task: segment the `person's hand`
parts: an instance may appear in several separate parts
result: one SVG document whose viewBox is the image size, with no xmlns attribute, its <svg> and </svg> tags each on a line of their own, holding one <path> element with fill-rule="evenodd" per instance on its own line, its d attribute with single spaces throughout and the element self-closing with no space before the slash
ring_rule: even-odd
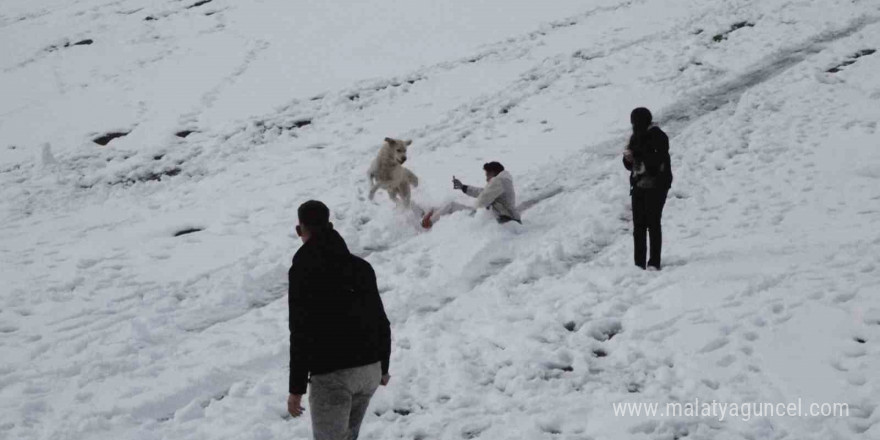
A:
<svg viewBox="0 0 880 440">
<path fill-rule="evenodd" d="M 388 374 L 384 374 L 380 380 L 380 384 L 383 386 L 387 386 L 390 381 L 391 376 Z"/>
<path fill-rule="evenodd" d="M 453 183 L 453 188 L 456 190 L 461 190 L 463 186 L 462 182 L 456 178 L 454 176 L 452 181 Z"/>
<path fill-rule="evenodd" d="M 624 158 L 627 162 L 632 162 L 633 160 L 633 151 L 629 149 L 625 149 L 623 154 Z"/>
<path fill-rule="evenodd" d="M 303 414 L 305 410 L 301 405 L 302 395 L 290 394 L 287 401 L 287 406 L 288 412 L 292 417 L 296 418 Z"/>
</svg>

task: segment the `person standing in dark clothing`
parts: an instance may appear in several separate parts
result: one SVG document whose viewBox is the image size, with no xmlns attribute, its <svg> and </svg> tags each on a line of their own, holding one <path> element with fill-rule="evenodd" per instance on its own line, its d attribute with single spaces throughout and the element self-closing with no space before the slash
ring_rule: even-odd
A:
<svg viewBox="0 0 880 440">
<path fill-rule="evenodd" d="M 631 121 L 633 132 L 623 157 L 623 164 L 630 173 L 630 180 L 634 229 L 634 263 L 643 269 L 650 267 L 661 270 L 661 256 L 662 242 L 661 219 L 667 195 L 673 181 L 668 137 L 659 127 L 652 125 L 652 115 L 647 108 L 637 108 L 631 112 Z M 650 239 L 650 258 L 646 260 L 648 236 Z"/>
<path fill-rule="evenodd" d="M 309 399 L 314 440 L 349 440 L 356 439 L 370 400 L 379 385 L 386 385 L 389 381 L 389 363 L 391 343 L 390 326 L 378 291 L 375 273 L 370 264 L 350 253 L 345 242 L 329 221 L 329 209 L 320 201 L 308 201 L 299 207 L 297 232 L 304 243 L 294 256 L 289 273 L 289 306 L 291 343 L 288 411 L 294 418 L 303 414 L 302 399 L 311 381 Z"/>
</svg>

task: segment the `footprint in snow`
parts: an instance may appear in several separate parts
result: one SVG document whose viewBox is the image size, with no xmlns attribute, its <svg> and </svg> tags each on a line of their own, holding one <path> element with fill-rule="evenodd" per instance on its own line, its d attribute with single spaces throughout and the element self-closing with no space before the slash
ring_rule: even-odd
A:
<svg viewBox="0 0 880 440">
<path fill-rule="evenodd" d="M 0 326 L 0 333 L 7 334 L 13 333 L 18 331 L 19 329 L 18 327 L 11 325 L 2 325 L 4 326 Z"/>
<path fill-rule="evenodd" d="M 698 351 L 700 353 L 709 353 L 717 350 L 725 346 L 729 343 L 729 339 L 725 337 L 720 337 L 710 342 Z"/>
<path fill-rule="evenodd" d="M 562 419 L 555 418 L 549 419 L 541 420 L 537 422 L 538 427 L 544 432 L 548 434 L 554 435 L 558 435 L 562 434 Z"/>
<path fill-rule="evenodd" d="M 726 355 L 718 361 L 716 363 L 717 366 L 722 367 L 727 367 L 731 365 L 736 361 L 736 357 L 733 355 Z"/>
<path fill-rule="evenodd" d="M 845 303 L 855 298 L 856 294 L 853 292 L 849 292 L 851 293 L 843 293 L 839 294 L 834 297 L 833 302 L 839 304 Z"/>
<path fill-rule="evenodd" d="M 643 387 L 643 385 L 639 383 L 632 382 L 627 384 L 627 392 L 632 393 L 639 393 Z"/>
<path fill-rule="evenodd" d="M 862 434 L 870 430 L 876 422 L 872 422 L 872 417 L 877 408 L 875 404 L 867 404 L 863 405 L 849 405 L 849 415 L 850 427 L 853 432 L 857 434 Z"/>
<path fill-rule="evenodd" d="M 488 423 L 476 424 L 478 425 L 470 424 L 462 428 L 461 433 L 461 437 L 466 440 L 469 440 L 477 438 L 486 430 L 492 425 Z"/>
<path fill-rule="evenodd" d="M 830 363 L 832 367 L 833 368 L 838 371 L 843 372 L 848 372 L 849 370 L 839 361 L 841 360 L 834 360 L 830 362 Z"/>
<path fill-rule="evenodd" d="M 613 319 L 609 319 L 604 321 L 598 322 L 592 325 L 589 333 L 596 341 L 603 342 L 610 340 L 616 335 L 622 332 L 622 326 L 619 320 Z"/>
<path fill-rule="evenodd" d="M 865 356 L 867 353 L 867 351 L 862 344 L 857 346 L 851 346 L 844 350 L 843 354 L 848 358 L 857 358 Z"/>
<path fill-rule="evenodd" d="M 864 386 L 867 382 L 867 378 L 863 373 L 852 372 L 847 375 L 847 382 L 851 385 L 859 387 Z"/>
<path fill-rule="evenodd" d="M 720 382 L 716 381 L 717 380 L 705 379 L 701 379 L 701 383 L 707 387 L 713 390 L 718 390 L 720 387 Z"/>
<path fill-rule="evenodd" d="M 781 316 L 772 321 L 775 324 L 781 324 L 786 322 L 790 320 L 793 316 L 793 314 L 789 313 L 786 314 Z"/>
</svg>

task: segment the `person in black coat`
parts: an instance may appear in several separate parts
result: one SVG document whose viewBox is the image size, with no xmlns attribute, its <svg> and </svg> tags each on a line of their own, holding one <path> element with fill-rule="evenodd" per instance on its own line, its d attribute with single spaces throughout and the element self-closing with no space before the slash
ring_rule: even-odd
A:
<svg viewBox="0 0 880 440">
<path fill-rule="evenodd" d="M 320 201 L 308 201 L 299 207 L 297 232 L 304 243 L 294 256 L 289 273 L 290 380 L 289 385 L 288 411 L 294 418 L 302 414 L 301 400 L 311 378 L 310 402 L 315 439 L 355 438 L 370 399 L 377 387 L 388 383 L 391 340 L 390 326 L 378 291 L 375 272 L 368 262 L 350 253 L 344 240 L 333 228 L 329 220 L 329 209 Z"/>
<path fill-rule="evenodd" d="M 652 124 L 652 115 L 647 108 L 637 108 L 631 112 L 631 121 L 633 132 L 623 157 L 623 164 L 630 173 L 630 180 L 634 229 L 634 263 L 643 269 L 651 267 L 660 271 L 662 242 L 661 219 L 667 195 L 673 181 L 668 137 L 660 128 Z M 646 260 L 648 235 L 650 238 L 650 258 Z"/>
</svg>

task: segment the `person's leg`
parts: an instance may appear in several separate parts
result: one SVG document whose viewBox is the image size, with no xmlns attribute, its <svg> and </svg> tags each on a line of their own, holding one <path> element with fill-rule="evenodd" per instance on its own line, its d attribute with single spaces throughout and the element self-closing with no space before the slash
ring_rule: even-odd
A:
<svg viewBox="0 0 880 440">
<path fill-rule="evenodd" d="M 352 401 L 352 394 L 346 383 L 344 376 L 340 371 L 319 375 L 313 375 L 310 382 L 309 399 L 313 434 L 315 440 L 346 440 L 350 437 L 349 423 Z"/>
<path fill-rule="evenodd" d="M 350 440 L 357 440 L 361 424 L 369 405 L 371 398 L 378 387 L 381 380 L 381 364 L 377 362 L 371 365 L 364 366 L 359 368 L 354 378 L 355 392 L 352 397 L 351 411 L 349 418 L 349 424 Z"/>
<path fill-rule="evenodd" d="M 665 205 L 668 190 L 656 190 L 652 190 L 649 202 L 649 215 L 650 249 L 650 258 L 647 265 L 657 269 L 661 269 L 662 239 L 662 225 L 661 227 L 662 212 Z"/>
<path fill-rule="evenodd" d="M 455 212 L 467 210 L 472 211 L 475 209 L 470 206 L 466 205 L 456 202 L 450 202 L 434 212 L 433 217 L 435 220 L 440 217 L 451 214 Z"/>
<path fill-rule="evenodd" d="M 422 226 L 427 229 L 433 226 L 433 225 L 440 217 L 454 213 L 454 212 L 467 210 L 470 211 L 474 211 L 474 208 L 470 206 L 455 202 L 451 202 L 438 209 L 431 210 L 423 217 Z"/>
<path fill-rule="evenodd" d="M 646 268 L 647 238 L 646 203 L 645 190 L 634 190 L 632 196 L 633 235 L 634 241 L 634 261 L 636 265 L 642 268 Z"/>
<path fill-rule="evenodd" d="M 636 225 L 633 232 L 634 242 L 634 261 L 635 265 L 643 269 L 647 268 L 646 267 L 647 239 L 647 228 L 643 225 Z"/>
</svg>

